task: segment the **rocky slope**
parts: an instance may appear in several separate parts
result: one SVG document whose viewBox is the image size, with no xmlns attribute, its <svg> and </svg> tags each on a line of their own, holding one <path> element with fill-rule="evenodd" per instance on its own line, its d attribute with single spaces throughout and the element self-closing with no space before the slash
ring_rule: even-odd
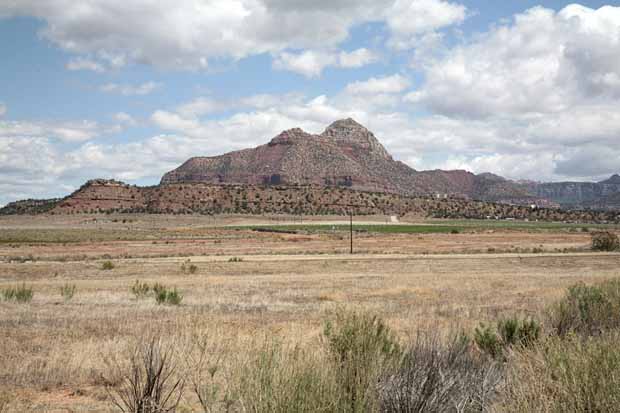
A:
<svg viewBox="0 0 620 413">
<path fill-rule="evenodd" d="M 149 187 L 138 187 L 111 180 L 94 180 L 88 182 L 71 195 L 57 202 L 50 212 L 54 214 L 104 213 L 113 212 L 138 213 L 172 213 L 176 214 L 195 213 L 205 214 L 226 213 L 260 214 L 267 213 L 278 213 L 311 215 L 348 214 L 350 210 L 356 215 L 367 215 L 374 214 L 444 218 L 504 219 L 508 218 L 553 221 L 598 222 L 618 222 L 620 215 L 614 212 L 568 211 L 553 209 L 542 209 L 452 198 L 440 199 L 429 197 L 408 197 L 391 193 L 360 191 L 339 187 L 314 186 L 240 185 L 193 183 L 160 185 Z"/>
</svg>

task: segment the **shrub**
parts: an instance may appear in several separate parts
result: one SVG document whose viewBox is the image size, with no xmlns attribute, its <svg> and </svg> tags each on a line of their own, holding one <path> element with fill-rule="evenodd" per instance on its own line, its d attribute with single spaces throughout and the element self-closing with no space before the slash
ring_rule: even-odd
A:
<svg viewBox="0 0 620 413">
<path fill-rule="evenodd" d="M 268 341 L 248 360 L 244 360 L 241 369 L 237 374 L 239 378 L 238 387 L 236 391 L 238 402 L 244 411 L 261 413 L 282 412 L 325 412 L 348 411 L 341 405 L 342 395 L 331 368 L 326 369 L 324 363 L 319 354 L 305 351 L 298 347 L 291 349 L 286 348 L 278 342 Z"/>
<path fill-rule="evenodd" d="M 137 299 L 145 298 L 148 294 L 151 289 L 151 288 L 148 283 L 139 281 L 140 280 L 136 280 L 134 284 L 131 288 L 131 291 Z"/>
<path fill-rule="evenodd" d="M 14 301 L 20 303 L 26 303 L 31 301 L 33 297 L 34 292 L 32 287 L 26 287 L 25 283 L 20 286 L 14 286 L 3 290 L 3 296 L 6 301 Z"/>
<path fill-rule="evenodd" d="M 549 308 L 548 313 L 549 323 L 554 333 L 560 336 L 565 336 L 572 332 L 583 335 L 597 335 L 606 330 L 620 327 L 620 278 L 591 286 L 581 283 L 569 287 L 566 296 L 557 303 Z"/>
<path fill-rule="evenodd" d="M 184 263 L 183 263 L 181 267 L 181 271 L 186 274 L 194 274 L 197 272 L 198 268 L 195 264 L 191 264 L 189 261 L 189 260 Z"/>
<path fill-rule="evenodd" d="M 172 346 L 164 346 L 160 340 L 154 338 L 145 343 L 136 345 L 129 355 L 129 364 L 126 368 L 116 361 L 106 360 L 108 375 L 105 379 L 109 383 L 119 383 L 118 387 L 107 386 L 107 392 L 113 404 L 124 413 L 152 413 L 175 412 L 183 392 L 184 383 L 182 379 L 175 378 L 176 368 L 176 362 L 173 357 L 174 353 Z"/>
<path fill-rule="evenodd" d="M 156 291 L 155 296 L 156 302 L 159 304 L 176 305 L 180 305 L 183 299 L 183 295 L 175 288 L 171 290 L 165 287 L 161 287 Z"/>
<path fill-rule="evenodd" d="M 540 334 L 542 329 L 540 323 L 533 319 L 520 319 L 516 317 L 499 320 L 497 324 L 499 335 L 504 346 L 528 346 L 535 342 L 540 338 Z"/>
<path fill-rule="evenodd" d="M 503 347 L 499 337 L 494 328 L 488 325 L 481 324 L 480 326 L 475 329 L 474 336 L 474 340 L 479 349 L 484 352 L 491 356 L 492 358 L 496 358 L 503 353 Z"/>
<path fill-rule="evenodd" d="M 597 251 L 614 251 L 620 249 L 620 241 L 617 235 L 611 232 L 596 232 L 592 234 L 592 250 Z"/>
<path fill-rule="evenodd" d="M 470 340 L 462 334 L 455 334 L 444 344 L 437 334 L 418 334 L 417 338 L 407 350 L 396 372 L 381 379 L 380 402 L 380 411 L 387 413 L 414 412 L 486 411 L 496 395 L 498 385 L 502 377 L 499 365 L 488 358 L 475 355 L 471 350 Z"/>
<path fill-rule="evenodd" d="M 457 229 L 453 229 L 449 232 L 452 234 L 458 234 L 461 232 Z"/>
<path fill-rule="evenodd" d="M 379 377 L 391 366 L 396 363 L 401 353 L 400 347 L 387 325 L 378 316 L 355 312 L 345 312 L 341 310 L 336 313 L 335 321 L 328 321 L 324 327 L 323 337 L 328 353 L 331 357 L 337 374 L 337 379 L 346 404 L 346 411 L 357 412 L 373 410 L 377 403 L 377 389 L 375 385 Z"/>
<path fill-rule="evenodd" d="M 166 291 L 166 287 L 163 285 L 159 283 L 154 283 L 152 287 L 152 290 L 156 296 L 161 295 L 159 294 L 165 291 Z"/>
<path fill-rule="evenodd" d="M 111 270 L 115 268 L 115 264 L 111 261 L 107 260 L 103 262 L 101 268 L 103 270 Z"/>
<path fill-rule="evenodd" d="M 60 292 L 61 296 L 64 300 L 65 301 L 70 301 L 74 296 L 77 291 L 77 286 L 74 284 L 64 284 L 64 285 L 60 287 Z"/>
<path fill-rule="evenodd" d="M 479 349 L 494 358 L 504 355 L 507 349 L 517 346 L 525 347 L 530 345 L 539 340 L 542 329 L 540 323 L 533 319 L 519 319 L 518 317 L 503 319 L 498 321 L 495 328 L 483 324 L 474 331 L 474 340 Z"/>
<path fill-rule="evenodd" d="M 230 262 L 242 262 L 243 260 L 242 258 L 238 257 L 232 257 L 227 261 Z"/>
<path fill-rule="evenodd" d="M 598 337 L 581 337 L 573 335 L 566 337 L 551 337 L 543 343 L 517 352 L 509 365 L 504 393 L 501 402 L 504 411 L 515 412 L 537 411 L 554 412 L 616 412 L 620 403 L 620 374 L 620 337 L 617 331 Z"/>
</svg>

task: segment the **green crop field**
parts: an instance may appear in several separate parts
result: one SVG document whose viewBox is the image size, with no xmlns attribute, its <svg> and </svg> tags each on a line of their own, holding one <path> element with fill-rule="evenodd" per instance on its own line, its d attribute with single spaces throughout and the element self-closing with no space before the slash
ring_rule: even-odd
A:
<svg viewBox="0 0 620 413">
<path fill-rule="evenodd" d="M 494 229 L 504 229 L 534 231 L 555 230 L 578 231 L 586 232 L 591 230 L 614 229 L 619 226 L 615 225 L 562 223 L 552 222 L 499 221 L 491 220 L 443 220 L 441 221 L 432 221 L 421 224 L 353 224 L 353 230 L 357 232 L 390 233 L 400 234 L 450 233 Z M 257 225 L 228 227 L 243 230 L 248 230 L 282 232 L 288 231 L 295 232 L 315 232 L 348 231 L 351 227 L 347 224 L 279 224 L 273 225 Z"/>
</svg>

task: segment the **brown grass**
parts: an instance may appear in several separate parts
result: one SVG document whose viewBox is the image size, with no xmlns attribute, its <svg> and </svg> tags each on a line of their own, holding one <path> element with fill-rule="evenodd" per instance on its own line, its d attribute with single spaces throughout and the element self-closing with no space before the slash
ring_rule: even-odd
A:
<svg viewBox="0 0 620 413">
<path fill-rule="evenodd" d="M 255 349 L 275 337 L 289 345 L 318 346 L 322 322 L 330 311 L 343 306 L 363 309 L 382 316 L 401 339 L 415 336 L 418 330 L 462 328 L 471 330 L 481 322 L 490 322 L 501 316 L 537 312 L 562 295 L 566 287 L 578 281 L 590 282 L 619 276 L 618 255 L 559 254 L 555 255 L 520 255 L 484 254 L 427 256 L 415 254 L 422 243 L 431 253 L 480 249 L 481 237 L 489 236 L 489 244 L 505 238 L 510 245 L 529 244 L 532 236 L 547 238 L 549 245 L 580 245 L 589 241 L 588 234 L 496 232 L 492 234 L 459 234 L 458 241 L 450 241 L 450 235 L 400 235 L 367 241 L 396 254 L 330 255 L 316 253 L 340 248 L 340 239 L 322 239 L 291 244 L 270 234 L 268 240 L 244 240 L 231 232 L 214 250 L 185 241 L 200 253 L 223 253 L 190 258 L 201 269 L 193 275 L 179 270 L 186 257 L 115 259 L 113 271 L 101 270 L 103 260 L 0 262 L 0 289 L 23 282 L 34 288 L 34 299 L 26 305 L 0 301 L 0 394 L 10 394 L 8 411 L 112 411 L 105 390 L 105 358 L 127 350 L 128 346 L 155 333 L 180 345 L 183 362 L 191 352 L 198 336 L 209 346 L 207 368 L 215 363 L 222 366 L 214 380 L 222 387 L 226 377 Z M 97 257 L 104 252 L 147 251 L 156 247 L 172 255 L 179 248 L 165 249 L 165 238 L 156 242 L 104 241 L 83 243 L 0 246 L 0 255 L 69 256 L 83 252 Z M 130 290 L 136 280 L 177 287 L 184 297 L 181 306 L 158 306 L 153 297 L 137 300 Z M 65 301 L 59 292 L 62 285 L 73 284 L 79 292 L 71 301 Z M 199 408 L 198 398 L 187 392 L 181 402 L 186 409 Z M 187 377 L 202 373 L 195 363 L 187 363 Z M 220 230 L 201 229 L 204 236 L 221 236 Z M 242 262 L 228 263 L 230 256 L 243 257 Z M 53 220 L 46 225 L 55 229 Z"/>
</svg>

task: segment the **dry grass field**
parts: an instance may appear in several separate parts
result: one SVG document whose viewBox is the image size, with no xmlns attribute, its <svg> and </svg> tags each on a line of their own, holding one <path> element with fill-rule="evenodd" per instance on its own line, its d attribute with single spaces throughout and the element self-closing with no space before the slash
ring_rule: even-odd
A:
<svg viewBox="0 0 620 413">
<path fill-rule="evenodd" d="M 95 215 L 63 217 L 0 217 L 0 290 L 24 284 L 34 290 L 30 303 L 0 300 L 0 409 L 10 412 L 115 412 L 105 388 L 109 381 L 110 360 L 123 357 L 130 346 L 155 334 L 175 343 L 179 351 L 179 364 L 184 376 L 193 374 L 197 363 L 189 356 L 196 341 L 207 341 L 209 362 L 222 365 L 223 377 L 242 363 L 245 355 L 273 338 L 309 349 L 319 345 L 323 321 L 339 307 L 357 308 L 380 315 L 403 340 L 421 330 L 473 329 L 480 323 L 505 315 L 536 313 L 563 294 L 565 288 L 579 281 L 594 282 L 620 276 L 620 254 L 588 252 L 590 234 L 574 227 L 520 228 L 481 225 L 458 229 L 458 233 L 355 233 L 355 254 L 350 256 L 347 231 L 299 231 L 295 234 L 257 232 L 242 226 L 279 223 L 272 217 L 114 216 Z M 159 305 L 152 296 L 138 297 L 130 291 L 136 281 L 176 288 L 184 296 L 180 305 Z M 199 411 L 196 397 L 186 391 L 179 411 Z M 62 286 L 76 286 L 73 298 L 61 297 Z M 368 217 L 364 221 L 382 223 L 385 217 Z"/>
</svg>

